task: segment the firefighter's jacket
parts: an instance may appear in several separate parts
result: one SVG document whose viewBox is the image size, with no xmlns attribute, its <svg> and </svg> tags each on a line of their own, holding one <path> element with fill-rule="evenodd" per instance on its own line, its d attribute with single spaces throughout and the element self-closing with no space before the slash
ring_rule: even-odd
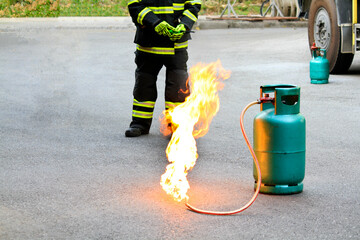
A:
<svg viewBox="0 0 360 240">
<path fill-rule="evenodd" d="M 128 3 L 128 7 L 132 20 L 135 24 L 137 29 L 134 41 L 137 45 L 137 50 L 155 54 L 174 54 L 175 49 L 184 49 L 188 46 L 187 41 L 191 38 L 189 33 L 185 33 L 182 38 L 175 42 L 170 40 L 168 36 L 163 36 L 159 35 L 155 32 L 154 27 L 161 22 L 165 21 L 174 27 L 181 23 L 185 25 L 188 30 L 192 28 L 198 17 L 198 13 L 201 8 L 201 0 L 133 0 Z"/>
</svg>

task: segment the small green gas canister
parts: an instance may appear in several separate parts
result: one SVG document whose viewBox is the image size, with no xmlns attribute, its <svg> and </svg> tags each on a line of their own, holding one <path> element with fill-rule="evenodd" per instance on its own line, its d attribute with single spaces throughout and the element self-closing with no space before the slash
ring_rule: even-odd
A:
<svg viewBox="0 0 360 240">
<path fill-rule="evenodd" d="M 305 120 L 304 116 L 300 114 L 300 87 L 289 85 L 268 85 L 260 87 L 260 97 L 272 100 L 261 103 L 261 112 L 254 117 L 253 140 L 254 150 L 259 162 L 262 178 L 262 182 L 260 190 L 261 193 L 276 194 L 292 194 L 302 192 L 303 188 L 303 180 L 305 176 Z M 255 181 L 257 180 L 257 172 L 254 165 L 253 172 Z M 255 189 L 258 184 L 255 182 Z"/>
<path fill-rule="evenodd" d="M 314 84 L 324 84 L 328 83 L 329 75 L 329 62 L 326 57 L 326 51 L 325 49 L 321 49 L 318 47 L 316 47 L 315 42 L 311 48 L 312 54 L 312 58 L 310 62 L 310 75 L 311 83 Z"/>
</svg>

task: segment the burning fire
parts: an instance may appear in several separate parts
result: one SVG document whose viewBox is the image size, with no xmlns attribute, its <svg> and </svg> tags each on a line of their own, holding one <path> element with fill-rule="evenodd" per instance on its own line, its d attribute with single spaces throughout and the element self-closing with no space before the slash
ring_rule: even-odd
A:
<svg viewBox="0 0 360 240">
<path fill-rule="evenodd" d="M 199 63 L 190 69 L 190 75 L 189 80 L 191 93 L 183 103 L 174 108 L 164 111 L 164 117 L 162 121 L 163 130 L 171 123 L 172 136 L 166 150 L 167 157 L 170 164 L 166 167 L 166 171 L 161 177 L 160 184 L 167 194 L 172 195 L 174 199 L 180 202 L 184 199 L 188 200 L 187 192 L 190 187 L 186 177 L 189 170 L 193 168 L 198 157 L 196 143 L 195 139 L 204 136 L 208 132 L 209 126 L 213 118 L 219 110 L 219 102 L 218 91 L 224 87 L 221 81 L 230 77 L 230 71 L 225 70 L 222 66 L 219 60 L 217 62 L 206 64 Z M 166 135 L 166 131 L 162 132 Z"/>
</svg>

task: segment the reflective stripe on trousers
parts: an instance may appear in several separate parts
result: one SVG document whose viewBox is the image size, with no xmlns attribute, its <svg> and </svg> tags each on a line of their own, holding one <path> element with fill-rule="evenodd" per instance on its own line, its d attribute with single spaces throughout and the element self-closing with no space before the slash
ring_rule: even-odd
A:
<svg viewBox="0 0 360 240">
<path fill-rule="evenodd" d="M 133 109 L 132 116 L 135 117 L 139 118 L 148 119 L 153 117 L 153 114 L 155 103 L 154 101 L 145 101 L 141 102 L 135 99 L 133 101 Z"/>
<path fill-rule="evenodd" d="M 182 103 L 183 102 L 174 102 L 166 101 L 165 104 L 165 109 L 170 109 L 174 108 Z"/>
</svg>

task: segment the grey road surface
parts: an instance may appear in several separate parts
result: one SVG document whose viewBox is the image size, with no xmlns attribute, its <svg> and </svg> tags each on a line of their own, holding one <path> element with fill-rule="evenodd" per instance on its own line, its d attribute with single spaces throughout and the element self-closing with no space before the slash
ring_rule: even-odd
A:
<svg viewBox="0 0 360 240">
<path fill-rule="evenodd" d="M 189 192 L 191 205 L 210 210 L 231 210 L 241 207 L 253 196 L 252 160 L 244 142 L 239 126 L 239 116 L 245 106 L 259 97 L 259 86 L 269 84 L 294 84 L 301 87 L 301 111 L 307 122 L 306 174 L 303 193 L 289 196 L 260 195 L 253 205 L 245 212 L 232 216 L 212 216 L 197 214 L 187 210 L 183 203 L 175 202 L 163 192 L 158 182 L 168 163 L 164 152 L 169 140 L 159 132 L 159 117 L 164 107 L 164 70 L 159 74 L 158 85 L 159 95 L 150 134 L 136 138 L 125 138 L 124 133 L 131 119 L 132 93 L 135 66 L 134 59 L 133 29 L 90 29 L 52 28 L 46 29 L 2 29 L 0 35 L 0 239 L 360 239 L 360 164 L 360 107 L 359 100 L 360 78 L 360 54 L 356 55 L 348 75 L 330 75 L 329 84 L 319 85 L 310 84 L 309 73 L 310 54 L 307 45 L 307 28 L 270 28 L 199 30 L 194 33 L 189 49 L 189 68 L 199 62 L 209 63 L 219 59 L 225 68 L 233 72 L 220 93 L 220 109 L 205 137 L 197 140 L 199 156 L 196 166 L 188 175 L 191 188 Z M 257 106 L 250 109 L 245 116 L 245 124 L 248 135 L 252 140 L 252 120 L 259 110 Z"/>
</svg>

